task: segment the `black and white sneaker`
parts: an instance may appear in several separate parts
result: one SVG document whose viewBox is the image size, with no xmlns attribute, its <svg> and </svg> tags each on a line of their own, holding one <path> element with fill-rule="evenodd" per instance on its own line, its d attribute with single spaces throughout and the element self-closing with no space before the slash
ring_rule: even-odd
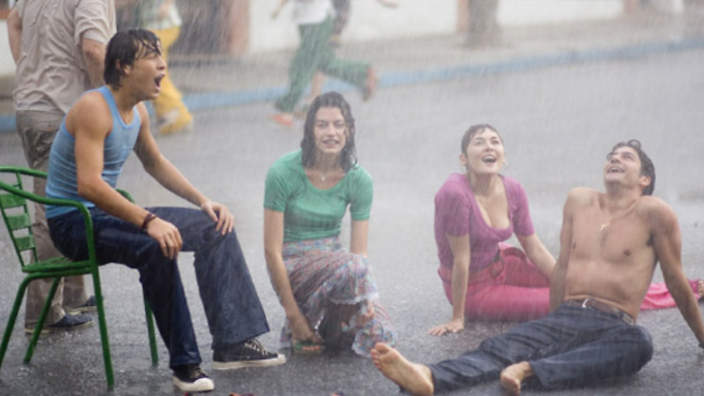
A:
<svg viewBox="0 0 704 396">
<path fill-rule="evenodd" d="M 173 383 L 180 391 L 187 392 L 201 392 L 214 390 L 214 383 L 201 369 L 198 365 L 184 365 L 182 366 L 178 366 L 173 369 Z"/>
<path fill-rule="evenodd" d="M 248 367 L 266 367 L 280 365 L 285 363 L 286 359 L 285 355 L 267 351 L 259 341 L 255 339 L 251 339 L 242 343 L 226 348 L 222 348 L 214 351 L 213 358 L 213 369 L 220 370 L 225 370 L 238 369 Z"/>
</svg>

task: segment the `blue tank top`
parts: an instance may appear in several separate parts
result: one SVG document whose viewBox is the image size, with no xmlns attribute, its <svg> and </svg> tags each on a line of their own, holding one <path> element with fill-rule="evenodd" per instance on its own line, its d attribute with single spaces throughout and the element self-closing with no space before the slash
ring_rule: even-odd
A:
<svg viewBox="0 0 704 396">
<path fill-rule="evenodd" d="M 133 121 L 129 124 L 125 123 L 119 113 L 113 96 L 107 85 L 87 92 L 99 91 L 108 104 L 113 120 L 112 128 L 104 143 L 103 169 L 101 173 L 102 179 L 114 188 L 123 166 L 130 152 L 134 148 L 141 124 L 141 120 L 136 105 L 133 109 Z M 96 206 L 79 195 L 77 191 L 77 180 L 75 154 L 74 150 L 75 138 L 66 130 L 65 117 L 52 144 L 49 160 L 49 169 L 46 190 L 46 195 L 51 198 L 59 198 L 80 201 L 87 207 Z M 47 205 L 46 212 L 46 217 L 51 218 L 77 209 L 71 207 Z"/>
</svg>

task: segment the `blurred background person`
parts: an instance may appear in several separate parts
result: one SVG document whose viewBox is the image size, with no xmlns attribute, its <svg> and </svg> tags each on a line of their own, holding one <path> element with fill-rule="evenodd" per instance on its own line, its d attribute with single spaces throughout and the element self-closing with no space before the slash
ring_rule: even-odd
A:
<svg viewBox="0 0 704 396">
<path fill-rule="evenodd" d="M 334 20 L 333 34 L 330 39 L 330 45 L 334 47 L 340 46 L 342 33 L 349 21 L 351 9 L 350 0 L 332 0 L 335 15 Z M 310 95 L 306 98 L 304 102 L 294 114 L 298 118 L 304 118 L 309 106 L 313 99 L 321 94 L 323 86 L 325 82 L 325 75 L 318 70 L 311 81 Z M 394 8 L 398 6 L 397 2 L 393 0 L 376 0 L 381 4 L 389 8 Z"/>
<path fill-rule="evenodd" d="M 167 63 L 168 50 L 177 40 L 181 31 L 182 20 L 174 0 L 143 0 L 136 3 L 135 14 L 140 27 L 153 31 L 161 41 L 162 55 Z M 173 83 L 167 70 L 166 76 L 161 82 L 161 94 L 153 101 L 157 119 L 157 127 L 160 134 L 168 134 L 192 129 L 193 117 L 183 102 L 181 93 Z"/>
<path fill-rule="evenodd" d="M 16 75 L 17 85 L 13 93 L 16 112 L 17 131 L 20 137 L 28 165 L 34 169 L 47 171 L 50 147 L 64 117 L 70 107 L 84 91 L 103 84 L 105 46 L 115 32 L 115 8 L 113 0 L 19 0 L 9 14 L 7 26 L 11 52 L 17 66 Z M 95 310 L 94 298 L 87 298 L 82 275 L 63 278 L 52 301 L 45 323 L 47 331 L 79 328 L 91 323 L 91 318 L 79 312 Z M 25 314 L 25 331 L 31 332 L 39 317 L 43 304 L 47 298 L 53 279 L 32 281 L 28 287 Z M 50 239 L 43 205 L 35 205 L 35 222 L 33 230 L 37 245 L 38 260 L 45 260 L 60 255 Z M 43 179 L 34 179 L 34 194 L 45 196 L 45 183 Z"/>
<path fill-rule="evenodd" d="M 344 29 L 347 25 L 349 21 L 350 13 L 350 6 L 351 0 L 332 0 L 333 5 L 335 14 L 334 23 L 333 34 L 331 38 L 331 44 L 334 46 L 339 45 L 340 37 Z"/>
<path fill-rule="evenodd" d="M 275 108 L 280 111 L 271 118 L 279 124 L 288 127 L 292 126 L 294 117 L 293 113 L 306 88 L 313 78 L 317 71 L 338 78 L 355 86 L 360 90 L 365 101 L 371 98 L 376 88 L 377 78 L 373 68 L 369 63 L 364 62 L 343 60 L 336 57 L 333 47 L 330 41 L 334 33 L 334 18 L 335 12 L 331 0 L 293 0 L 293 21 L 297 24 L 300 37 L 300 44 L 290 64 L 289 71 L 289 88 L 287 93 L 276 101 Z M 289 0 L 280 0 L 278 7 L 272 13 L 272 18 L 277 18 L 284 6 Z M 384 4 L 396 4 L 389 0 L 377 0 Z M 321 90 L 320 81 L 314 89 Z"/>
</svg>

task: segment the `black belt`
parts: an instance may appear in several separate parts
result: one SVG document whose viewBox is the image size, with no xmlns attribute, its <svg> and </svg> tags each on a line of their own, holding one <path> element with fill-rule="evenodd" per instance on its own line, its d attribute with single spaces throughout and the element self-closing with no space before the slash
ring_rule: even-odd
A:
<svg viewBox="0 0 704 396">
<path fill-rule="evenodd" d="M 614 315 L 619 319 L 630 325 L 634 325 L 635 321 L 631 315 L 621 310 L 606 303 L 596 300 L 592 298 L 587 298 L 583 299 L 574 299 L 566 300 L 565 303 L 570 306 L 581 307 L 581 308 L 590 309 Z"/>
</svg>

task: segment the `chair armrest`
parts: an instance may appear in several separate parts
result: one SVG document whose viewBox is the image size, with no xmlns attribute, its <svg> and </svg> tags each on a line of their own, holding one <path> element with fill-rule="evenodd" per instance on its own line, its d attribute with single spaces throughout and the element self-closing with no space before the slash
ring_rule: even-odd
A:
<svg viewBox="0 0 704 396">
<path fill-rule="evenodd" d="M 22 175 L 45 178 L 47 177 L 47 172 L 42 171 L 34 169 L 21 167 L 11 166 L 0 166 L 0 173 L 5 173 L 9 174 Z"/>
<path fill-rule="evenodd" d="M 86 240 L 89 252 L 90 259 L 94 262 L 96 262 L 93 225 L 90 213 L 82 202 L 69 199 L 63 199 L 53 198 L 37 195 L 9 184 L 0 180 L 0 189 L 5 191 L 16 197 L 20 197 L 30 201 L 46 205 L 63 206 L 70 206 L 75 208 L 80 212 L 84 219 L 84 223 L 86 231 Z M 46 173 L 31 169 L 7 167 L 0 167 L 0 172 L 4 171 L 7 173 L 8 170 L 16 174 L 20 174 L 42 178 L 46 178 Z"/>
<path fill-rule="evenodd" d="M 0 189 L 4 190 L 12 194 L 26 199 L 35 202 L 47 205 L 62 206 L 73 206 L 83 213 L 88 214 L 87 210 L 83 203 L 75 200 L 54 198 L 37 195 L 0 181 Z"/>
<path fill-rule="evenodd" d="M 132 197 L 130 193 L 122 189 L 117 188 L 116 191 L 120 193 L 124 197 L 131 202 L 134 203 L 134 199 Z"/>
</svg>

